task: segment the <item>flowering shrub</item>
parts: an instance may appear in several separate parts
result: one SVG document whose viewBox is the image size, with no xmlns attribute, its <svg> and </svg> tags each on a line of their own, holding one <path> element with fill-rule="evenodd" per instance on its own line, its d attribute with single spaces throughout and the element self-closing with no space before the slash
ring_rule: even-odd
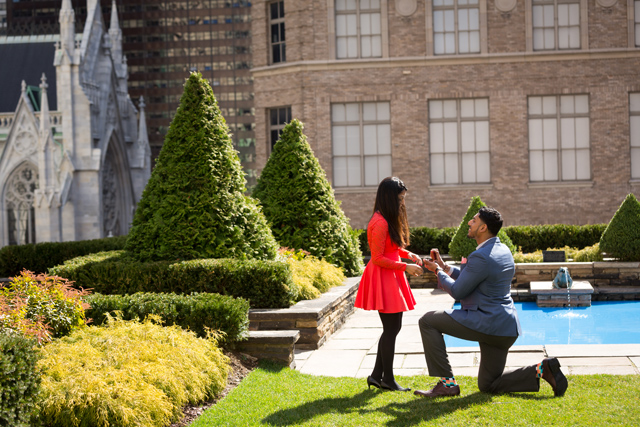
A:
<svg viewBox="0 0 640 427">
<path fill-rule="evenodd" d="M 0 290 L 0 331 L 12 330 L 37 338 L 38 342 L 49 341 L 53 338 L 66 335 L 74 329 L 86 325 L 84 310 L 89 306 L 81 300 L 89 291 L 73 289 L 69 281 L 60 277 L 41 274 L 36 276 L 32 272 L 25 270 L 18 276 L 14 277 L 8 286 Z"/>
</svg>

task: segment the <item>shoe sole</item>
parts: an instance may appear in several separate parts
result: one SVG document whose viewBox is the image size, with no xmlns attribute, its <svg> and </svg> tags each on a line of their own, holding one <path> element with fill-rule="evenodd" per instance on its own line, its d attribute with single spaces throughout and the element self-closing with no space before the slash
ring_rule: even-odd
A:
<svg viewBox="0 0 640 427">
<path fill-rule="evenodd" d="M 567 379 L 560 369 L 560 362 L 555 358 L 549 360 L 548 365 L 556 383 L 556 386 L 554 390 L 554 394 L 556 397 L 560 397 L 564 395 L 568 387 L 568 381 Z"/>
</svg>

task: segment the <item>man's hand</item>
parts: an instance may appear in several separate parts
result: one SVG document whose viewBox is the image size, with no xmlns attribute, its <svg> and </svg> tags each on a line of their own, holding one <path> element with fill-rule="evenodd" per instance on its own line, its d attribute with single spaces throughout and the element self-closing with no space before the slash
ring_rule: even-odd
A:
<svg viewBox="0 0 640 427">
<path fill-rule="evenodd" d="M 432 249 L 431 249 L 430 253 L 431 259 L 441 267 L 441 268 L 446 269 L 446 266 L 439 253 L 439 250 L 436 248 Z"/>
<path fill-rule="evenodd" d="M 406 267 L 406 272 L 414 276 L 420 276 L 423 272 L 422 268 L 420 266 L 413 264 L 407 264 Z"/>
<path fill-rule="evenodd" d="M 435 273 L 435 272 L 439 266 L 436 262 L 430 259 L 425 258 L 424 257 L 423 262 L 424 267 L 430 271 Z"/>
</svg>

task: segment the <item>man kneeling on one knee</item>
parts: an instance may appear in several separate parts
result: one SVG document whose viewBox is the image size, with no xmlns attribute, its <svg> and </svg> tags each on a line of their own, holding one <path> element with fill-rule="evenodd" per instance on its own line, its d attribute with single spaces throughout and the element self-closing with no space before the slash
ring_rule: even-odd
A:
<svg viewBox="0 0 640 427">
<path fill-rule="evenodd" d="M 501 243 L 497 235 L 503 223 L 500 213 L 493 208 L 483 207 L 469 222 L 468 237 L 476 240 L 478 247 L 459 268 L 445 265 L 437 249 L 431 251 L 431 260 L 424 259 L 424 266 L 436 274 L 439 288 L 447 292 L 455 299 L 460 301 L 461 308 L 428 312 L 420 319 L 419 323 L 429 375 L 441 378 L 435 386 L 429 391 L 416 390 L 414 394 L 425 397 L 454 396 L 460 394 L 460 389 L 456 382 L 448 358 L 443 334 L 479 343 L 481 355 L 478 377 L 479 391 L 493 393 L 539 391 L 541 378 L 547 381 L 553 389 L 555 396 L 562 396 L 569 385 L 560 368 L 560 363 L 556 358 L 544 359 L 539 364 L 504 372 L 509 349 L 521 333 L 518 316 L 510 294 L 511 283 L 515 272 L 514 260 L 508 247 Z"/>
</svg>

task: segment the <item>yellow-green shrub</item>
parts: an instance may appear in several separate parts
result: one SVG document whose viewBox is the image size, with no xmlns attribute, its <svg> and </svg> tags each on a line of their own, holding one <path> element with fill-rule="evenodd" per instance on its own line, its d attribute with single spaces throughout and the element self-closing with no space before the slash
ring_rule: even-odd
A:
<svg viewBox="0 0 640 427">
<path fill-rule="evenodd" d="M 53 342 L 42 348 L 43 358 L 37 363 L 43 372 L 38 421 L 49 426 L 93 426 L 97 427 L 116 426 L 166 426 L 179 417 L 181 407 L 188 403 L 197 403 L 214 397 L 224 389 L 229 370 L 228 361 L 212 338 L 207 339 L 197 338 L 193 332 L 183 330 L 177 326 L 161 327 L 152 316 L 143 322 L 109 318 L 105 327 L 90 327 L 75 331 L 69 336 Z"/>
<path fill-rule="evenodd" d="M 300 289 L 299 296 L 299 300 L 312 299 L 319 297 L 323 293 L 333 287 L 342 285 L 345 278 L 343 271 L 337 267 L 324 260 L 319 259 L 302 250 L 294 250 L 286 248 L 281 248 L 278 253 L 280 259 L 285 259 L 291 268 L 293 281 Z"/>
<path fill-rule="evenodd" d="M 579 249 L 567 246 L 560 248 L 548 248 L 549 251 L 564 251 L 567 261 L 580 262 L 588 262 L 601 261 L 603 260 L 603 256 L 599 248 L 599 244 L 597 243 L 592 246 L 589 246 L 582 249 Z M 513 255 L 515 263 L 539 263 L 543 262 L 543 254 L 541 250 L 530 253 L 526 253 L 518 252 Z"/>
<path fill-rule="evenodd" d="M 588 262 L 603 261 L 603 255 L 600 250 L 599 243 L 597 243 L 592 246 L 586 247 L 580 250 L 577 250 L 573 255 L 573 260 L 576 262 Z"/>
</svg>

